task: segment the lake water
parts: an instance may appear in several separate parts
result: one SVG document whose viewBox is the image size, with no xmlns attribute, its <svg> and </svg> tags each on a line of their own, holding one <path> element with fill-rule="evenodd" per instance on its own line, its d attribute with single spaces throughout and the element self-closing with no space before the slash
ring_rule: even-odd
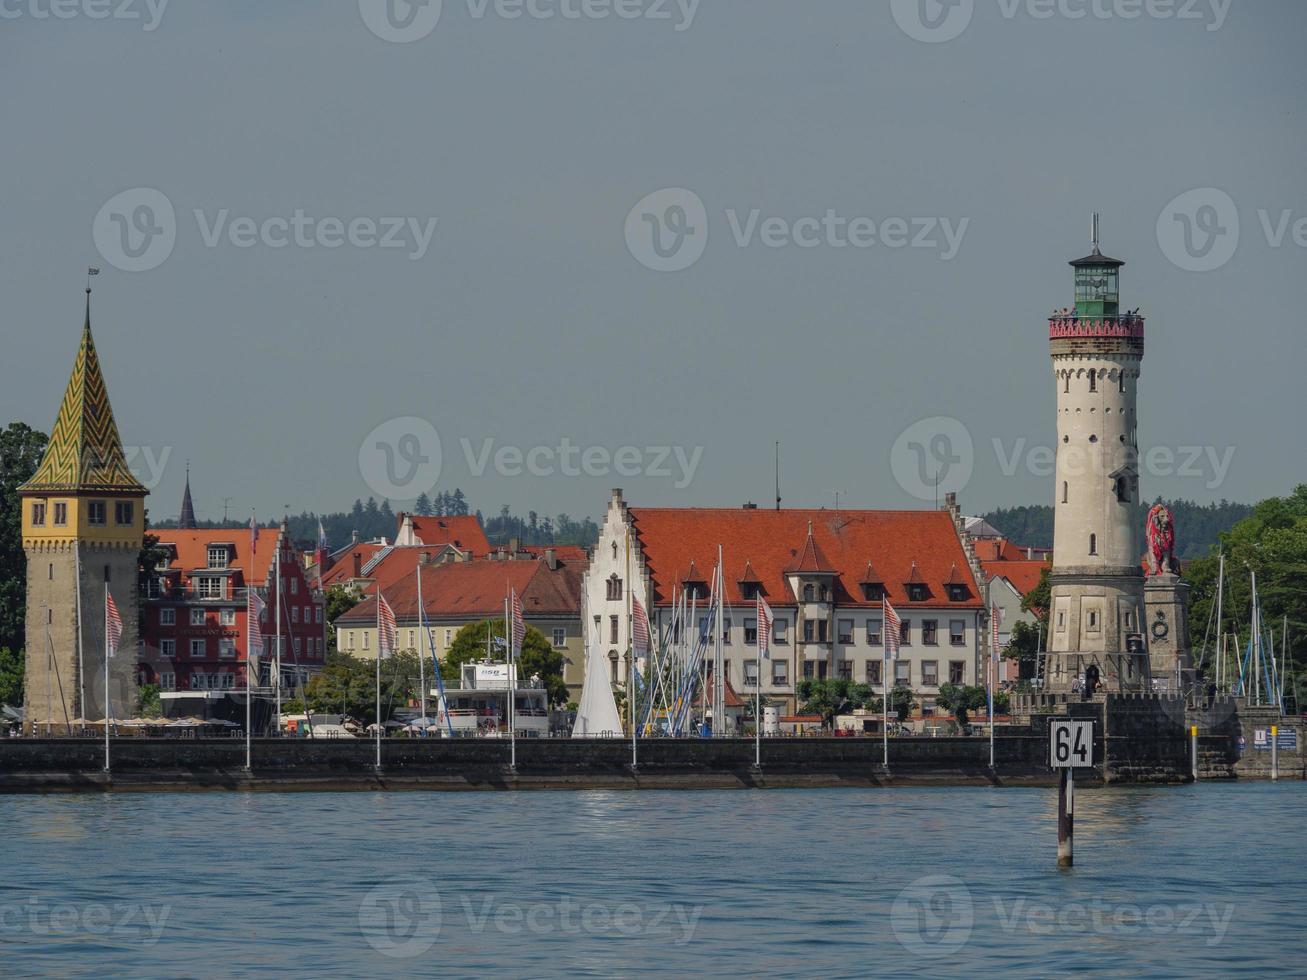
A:
<svg viewBox="0 0 1307 980">
<path fill-rule="evenodd" d="M 1056 791 L 1041 789 L 914 789 L 813 791 L 250 794 L 146 794 L 0 798 L 0 976 L 163 975 L 461 976 L 786 975 L 1042 975 L 1081 970 L 1133 977 L 1298 972 L 1307 953 L 1307 852 L 1301 837 L 1307 785 L 1262 784 L 1078 791 L 1075 869 L 1055 868 Z"/>
</svg>

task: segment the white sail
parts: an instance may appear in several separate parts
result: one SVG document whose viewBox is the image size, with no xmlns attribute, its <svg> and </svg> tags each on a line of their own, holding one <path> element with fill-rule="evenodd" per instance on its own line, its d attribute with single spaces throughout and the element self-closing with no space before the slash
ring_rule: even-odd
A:
<svg viewBox="0 0 1307 980">
<path fill-rule="evenodd" d="M 622 724 L 613 694 L 609 675 L 610 667 L 608 660 L 600 651 L 597 643 L 587 644 L 586 657 L 586 672 L 582 691 L 582 695 L 571 737 L 619 737 L 623 734 Z"/>
</svg>

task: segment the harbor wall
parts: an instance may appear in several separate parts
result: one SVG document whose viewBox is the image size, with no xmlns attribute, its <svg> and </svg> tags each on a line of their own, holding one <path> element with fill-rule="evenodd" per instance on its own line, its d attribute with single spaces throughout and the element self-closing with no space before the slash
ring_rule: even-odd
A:
<svg viewBox="0 0 1307 980">
<path fill-rule="evenodd" d="M 21 738 L 0 741 L 0 792 L 156 789 L 326 789 L 655 788 L 922 785 L 1053 785 L 1057 777 L 1047 766 L 1047 724 L 994 738 L 995 766 L 989 767 L 989 740 L 983 737 L 891 738 L 888 769 L 882 765 L 882 741 L 873 737 L 795 737 L 763 739 L 761 768 L 754 768 L 755 742 L 748 738 L 642 740 L 638 746 L 638 766 L 632 768 L 632 743 L 617 739 L 519 739 L 516 745 L 516 768 L 510 768 L 510 743 L 504 739 L 387 739 L 382 742 L 382 768 L 375 770 L 375 743 L 365 739 L 262 738 L 251 741 L 251 770 L 245 771 L 245 742 L 238 738 L 121 738 L 112 743 L 112 772 L 104 774 L 102 740 Z M 1126 781 L 1177 782 L 1188 778 L 1187 756 L 1167 770 L 1163 757 L 1139 745 L 1128 749 L 1110 732 L 1106 740 L 1096 739 L 1094 767 L 1076 773 L 1081 784 Z M 1131 763 L 1118 771 L 1110 760 L 1118 755 Z"/>
</svg>

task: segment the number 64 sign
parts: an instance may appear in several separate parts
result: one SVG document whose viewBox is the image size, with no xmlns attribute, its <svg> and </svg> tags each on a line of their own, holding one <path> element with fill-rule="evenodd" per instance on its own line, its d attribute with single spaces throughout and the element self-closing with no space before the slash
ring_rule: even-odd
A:
<svg viewBox="0 0 1307 980">
<path fill-rule="evenodd" d="M 1054 718 L 1049 721 L 1049 765 L 1056 769 L 1083 768 L 1093 765 L 1093 719 L 1077 720 L 1062 718 Z"/>
</svg>

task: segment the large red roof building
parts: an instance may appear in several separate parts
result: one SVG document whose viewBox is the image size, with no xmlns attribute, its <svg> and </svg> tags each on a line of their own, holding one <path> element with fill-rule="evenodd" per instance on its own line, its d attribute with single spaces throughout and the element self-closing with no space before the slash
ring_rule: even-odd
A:
<svg viewBox="0 0 1307 980">
<path fill-rule="evenodd" d="M 980 569 L 961 531 L 961 517 L 951 496 L 946 509 L 921 511 L 671 508 L 629 508 L 619 489 L 613 493 L 585 583 L 587 652 L 609 658 L 614 684 L 626 676 L 625 657 L 630 647 L 629 588 L 646 607 L 657 635 L 670 625 L 674 601 L 685 591 L 706 601 L 721 548 L 726 606 L 723 628 L 726 677 L 745 697 L 759 690 L 789 713 L 796 709 L 795 685 L 802 679 L 843 678 L 876 686 L 903 684 L 916 690 L 926 717 L 935 712 L 934 697 L 943 682 L 977 684 L 985 641 L 986 604 Z M 885 673 L 882 604 L 887 597 L 903 623 L 900 656 Z M 775 614 L 771 657 L 759 663 L 756 638 L 756 599 L 761 594 Z"/>
</svg>

